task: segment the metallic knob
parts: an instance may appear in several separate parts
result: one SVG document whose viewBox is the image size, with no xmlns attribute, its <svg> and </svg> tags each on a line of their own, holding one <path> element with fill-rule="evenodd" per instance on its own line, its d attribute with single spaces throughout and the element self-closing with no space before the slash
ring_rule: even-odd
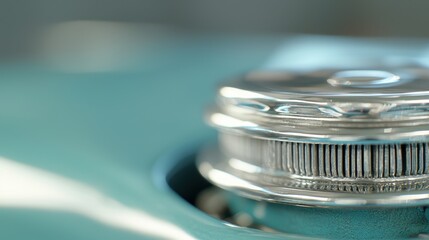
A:
<svg viewBox="0 0 429 240">
<path fill-rule="evenodd" d="M 429 204 L 429 70 L 417 67 L 398 69 L 330 69 L 314 71 L 259 71 L 251 72 L 239 79 L 225 83 L 218 89 L 216 103 L 207 113 L 207 122 L 219 130 L 219 146 L 202 152 L 199 161 L 199 169 L 206 178 L 221 187 L 253 199 L 301 205 L 340 207 L 403 206 L 416 206 Z"/>
</svg>

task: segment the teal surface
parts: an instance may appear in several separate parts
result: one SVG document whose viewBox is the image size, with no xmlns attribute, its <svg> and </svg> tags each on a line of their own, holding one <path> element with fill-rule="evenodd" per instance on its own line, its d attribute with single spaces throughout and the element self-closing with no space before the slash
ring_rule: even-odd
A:
<svg viewBox="0 0 429 240">
<path fill-rule="evenodd" d="M 161 156 L 182 146 L 205 140 L 211 133 L 202 120 L 203 109 L 212 99 L 218 81 L 260 65 L 283 39 L 214 38 L 209 36 L 196 39 L 183 39 L 169 52 L 158 58 L 158 65 L 146 70 L 118 71 L 91 73 L 67 73 L 46 67 L 31 65 L 4 65 L 0 70 L 0 155 L 4 157 L 0 159 L 0 239 L 122 239 L 282 239 L 286 235 L 264 233 L 256 230 L 239 228 L 225 224 L 204 214 L 185 202 L 164 186 L 157 184 L 153 177 L 153 169 Z"/>
<path fill-rule="evenodd" d="M 408 239 L 418 238 L 420 233 L 429 233 L 429 226 L 424 207 L 402 208 L 364 209 L 313 208 L 300 206 L 294 206 L 254 201 L 230 194 L 229 198 L 234 212 L 246 212 L 257 222 L 268 226 L 277 230 L 294 234 L 332 239 Z"/>
<path fill-rule="evenodd" d="M 119 239 L 124 240 L 141 239 L 306 239 L 302 235 L 341 239 L 391 239 L 415 237 L 417 233 L 429 231 L 424 208 L 387 209 L 374 211 L 316 209 L 259 203 L 241 198 L 232 198 L 233 209 L 249 212 L 260 222 L 291 234 L 270 233 L 230 225 L 206 215 L 183 200 L 164 183 L 165 176 L 181 159 L 180 154 L 210 139 L 215 133 L 203 124 L 202 116 L 205 107 L 213 101 L 216 86 L 218 82 L 261 65 L 285 41 L 284 37 L 261 37 L 178 36 L 167 41 L 167 48 L 161 45 L 140 60 L 134 58 L 133 67 L 128 69 L 78 72 L 68 72 L 40 64 L 4 64 L 0 66 L 0 239 L 16 240 L 21 239 Z"/>
</svg>

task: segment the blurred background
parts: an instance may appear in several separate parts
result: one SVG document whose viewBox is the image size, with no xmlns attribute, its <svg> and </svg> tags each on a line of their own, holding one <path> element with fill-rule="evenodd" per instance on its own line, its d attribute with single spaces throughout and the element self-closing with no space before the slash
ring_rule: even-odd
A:
<svg viewBox="0 0 429 240">
<path fill-rule="evenodd" d="M 429 2 L 424 0 L 360 0 L 346 1 L 338 0 L 310 1 L 290 0 L 181 0 L 176 1 L 164 0 L 100 0 L 54 0 L 24 1 L 3 0 L 0 9 L 0 60 L 9 60 L 33 57 L 42 53 L 57 51 L 68 51 L 80 44 L 85 49 L 100 38 L 105 38 L 109 47 L 120 41 L 138 41 L 135 33 L 146 33 L 145 38 L 154 37 L 146 41 L 156 41 L 172 38 L 165 33 L 198 34 L 249 35 L 283 35 L 291 33 L 389 37 L 429 37 L 426 25 L 429 20 L 427 12 Z M 115 35 L 117 39 L 108 39 Z"/>
<path fill-rule="evenodd" d="M 149 214 L 201 239 L 211 233 L 223 234 L 227 230 L 231 240 L 244 233 L 238 228 L 215 229 L 221 224 L 202 215 L 189 214 L 192 209 L 155 183 L 153 169 L 160 157 L 191 142 L 205 143 L 215 132 L 202 122 L 205 107 L 213 102 L 216 86 L 220 81 L 262 65 L 280 50 L 288 54 L 289 58 L 280 58 L 281 63 L 286 61 L 306 65 L 315 55 L 322 63 L 331 56 L 336 62 L 351 58 L 347 51 L 340 59 L 337 52 L 331 53 L 339 44 L 328 37 L 311 37 L 317 35 L 378 38 L 376 45 L 356 47 L 354 41 L 345 41 L 343 48 L 354 50 L 354 55 L 383 55 L 387 52 L 399 55 L 413 56 L 428 55 L 429 0 L 419 0 L 173 0 L 0 0 L 0 155 L 10 160 L 0 160 L 0 239 L 139 239 L 148 232 L 145 228 L 148 224 L 135 224 L 135 212 Z M 94 196 L 63 184 L 64 179 L 98 191 Z M 111 205 L 104 205 L 112 200 L 129 208 L 119 208 L 122 218 L 118 218 Z M 389 45 L 391 38 L 417 38 L 400 44 Z M 31 211 L 27 209 L 47 209 L 59 212 Z M 312 49 L 307 47 L 316 42 Z"/>
</svg>

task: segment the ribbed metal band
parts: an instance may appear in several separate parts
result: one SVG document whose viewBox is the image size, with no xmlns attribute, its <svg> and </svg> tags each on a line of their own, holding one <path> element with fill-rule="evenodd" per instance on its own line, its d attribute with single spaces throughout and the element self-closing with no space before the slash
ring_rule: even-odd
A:
<svg viewBox="0 0 429 240">
<path fill-rule="evenodd" d="M 421 176 L 429 173 L 429 143 L 425 142 L 411 143 L 384 144 L 380 145 L 346 144 L 323 144 L 292 142 L 284 141 L 260 139 L 244 135 L 237 135 L 226 133 L 221 133 L 219 139 L 221 151 L 228 157 L 238 159 L 252 166 L 258 167 L 263 171 L 271 172 L 276 175 L 282 174 L 306 177 L 313 179 L 321 178 L 364 179 L 372 180 L 388 178 L 395 178 Z"/>
</svg>

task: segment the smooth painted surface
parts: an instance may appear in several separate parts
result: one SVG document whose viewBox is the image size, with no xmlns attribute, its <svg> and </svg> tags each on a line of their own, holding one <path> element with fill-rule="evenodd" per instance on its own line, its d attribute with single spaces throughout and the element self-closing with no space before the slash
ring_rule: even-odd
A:
<svg viewBox="0 0 429 240">
<path fill-rule="evenodd" d="M 163 239 L 278 239 L 282 236 L 232 227 L 205 215 L 181 200 L 169 190 L 157 184 L 151 173 L 158 158 L 168 152 L 192 142 L 203 141 L 211 133 L 201 119 L 204 106 L 211 101 L 218 81 L 261 64 L 282 39 L 201 37 L 191 39 L 181 38 L 172 50 L 165 53 L 157 60 L 158 65 L 148 69 L 128 71 L 109 71 L 78 73 L 67 73 L 44 67 L 28 65 L 3 65 L 0 71 L 0 187 L 0 239 Z"/>
</svg>

